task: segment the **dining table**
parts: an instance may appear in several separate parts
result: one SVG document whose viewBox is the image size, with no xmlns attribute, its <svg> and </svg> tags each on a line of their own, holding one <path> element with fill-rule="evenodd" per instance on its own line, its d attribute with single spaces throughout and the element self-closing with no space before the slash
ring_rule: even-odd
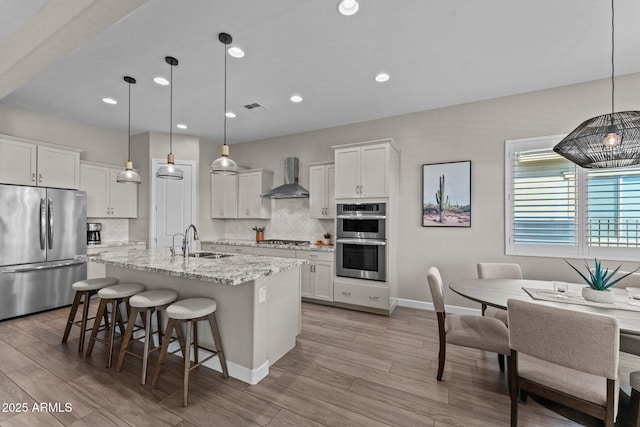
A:
<svg viewBox="0 0 640 427">
<path fill-rule="evenodd" d="M 621 334 L 640 336 L 640 307 L 636 309 L 622 309 L 619 305 L 613 304 L 585 305 L 571 302 L 569 298 L 565 301 L 556 301 L 534 300 L 524 288 L 532 290 L 544 290 L 554 292 L 554 281 L 522 279 L 459 279 L 451 282 L 448 287 L 454 292 L 466 298 L 479 303 L 498 308 L 507 309 L 507 300 L 512 299 L 535 302 L 543 304 L 568 309 L 612 316 L 617 319 Z M 567 283 L 568 292 L 577 301 L 585 284 L 573 283 Z M 626 299 L 627 291 L 623 288 L 610 288 L 616 295 L 618 302 Z"/>
</svg>

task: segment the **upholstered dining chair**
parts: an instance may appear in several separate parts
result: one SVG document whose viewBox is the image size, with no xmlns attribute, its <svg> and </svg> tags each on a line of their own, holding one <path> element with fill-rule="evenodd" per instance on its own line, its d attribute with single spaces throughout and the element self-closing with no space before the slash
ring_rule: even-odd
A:
<svg viewBox="0 0 640 427">
<path fill-rule="evenodd" d="M 519 264 L 511 263 L 477 263 L 477 271 L 479 279 L 523 279 L 523 276 L 521 268 Z M 508 325 L 508 319 L 506 310 L 493 307 L 488 307 L 484 304 L 482 304 L 482 314 L 488 316 L 501 320 Z"/>
<path fill-rule="evenodd" d="M 445 309 L 443 283 L 439 270 L 435 267 L 429 267 L 427 274 L 428 282 L 435 311 L 437 316 L 439 335 L 439 347 L 437 380 L 441 381 L 444 370 L 447 344 L 455 345 L 503 354 L 509 354 L 508 330 L 504 323 L 496 319 L 482 316 L 446 314 Z"/>
<path fill-rule="evenodd" d="M 511 351 L 509 362 L 509 389 L 511 401 L 511 427 L 518 425 L 518 389 L 524 402 L 530 392 L 603 420 L 606 427 L 613 427 L 617 413 L 618 399 L 619 328 L 616 318 L 606 315 L 582 312 L 529 302 L 509 299 L 507 304 L 509 319 L 509 335 Z"/>
<path fill-rule="evenodd" d="M 477 266 L 478 279 L 522 279 L 523 277 L 522 271 L 520 265 L 515 263 L 478 263 Z M 482 304 L 482 312 L 483 316 L 492 317 L 502 321 L 508 328 L 508 319 L 507 310 L 494 307 L 489 307 L 485 304 Z M 498 353 L 498 362 L 501 370 L 504 371 L 504 355 Z"/>
</svg>

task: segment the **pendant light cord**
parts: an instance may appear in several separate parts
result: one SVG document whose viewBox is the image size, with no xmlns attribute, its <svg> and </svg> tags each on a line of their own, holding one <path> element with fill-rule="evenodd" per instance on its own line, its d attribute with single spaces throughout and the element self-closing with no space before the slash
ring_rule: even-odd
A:
<svg viewBox="0 0 640 427">
<path fill-rule="evenodd" d="M 173 94 L 173 69 L 174 65 L 170 64 L 171 68 L 170 69 L 170 154 L 174 154 L 172 152 L 172 131 L 173 125 L 172 116 Z"/>
<path fill-rule="evenodd" d="M 128 105 L 128 159 L 126 160 L 130 161 L 131 159 L 131 149 L 130 151 L 131 145 L 131 82 L 127 85 L 129 86 L 128 90 L 129 94 Z"/>
<path fill-rule="evenodd" d="M 226 145 L 227 121 L 227 64 L 227 45 L 225 44 L 223 49 L 224 55 L 224 108 L 223 115 L 224 113 L 223 140 L 223 145 Z"/>
<path fill-rule="evenodd" d="M 612 30 L 611 37 L 611 67 L 612 71 L 611 78 L 612 93 L 611 97 L 612 123 L 613 121 L 613 115 L 615 111 L 614 109 L 615 93 L 614 70 L 614 63 L 615 45 L 614 41 L 615 27 L 615 17 L 614 4 L 614 0 L 611 0 L 611 26 Z"/>
</svg>

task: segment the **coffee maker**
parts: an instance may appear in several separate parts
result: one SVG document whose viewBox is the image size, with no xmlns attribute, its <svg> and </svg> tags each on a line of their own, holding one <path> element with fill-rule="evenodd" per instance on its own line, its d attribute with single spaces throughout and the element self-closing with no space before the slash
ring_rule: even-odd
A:
<svg viewBox="0 0 640 427">
<path fill-rule="evenodd" d="M 96 245 L 101 243 L 101 237 L 102 223 L 87 223 L 87 245 Z"/>
</svg>

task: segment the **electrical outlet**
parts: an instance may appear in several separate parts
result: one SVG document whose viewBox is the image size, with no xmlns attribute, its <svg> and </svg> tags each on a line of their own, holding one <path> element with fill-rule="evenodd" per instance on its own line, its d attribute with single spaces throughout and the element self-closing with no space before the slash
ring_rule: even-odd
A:
<svg viewBox="0 0 640 427">
<path fill-rule="evenodd" d="M 260 287 L 259 290 L 259 303 L 263 303 L 266 302 L 266 287 Z"/>
</svg>

